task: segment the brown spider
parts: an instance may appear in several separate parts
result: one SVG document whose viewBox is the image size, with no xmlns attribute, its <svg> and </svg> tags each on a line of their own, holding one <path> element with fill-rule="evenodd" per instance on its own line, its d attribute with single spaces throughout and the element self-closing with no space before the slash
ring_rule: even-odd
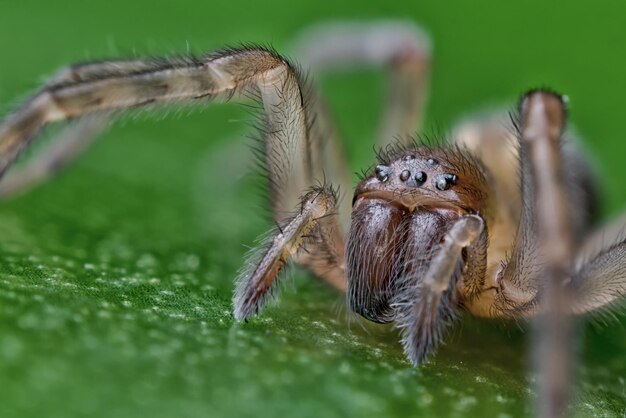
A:
<svg viewBox="0 0 626 418">
<path fill-rule="evenodd" d="M 276 225 L 263 244 L 252 253 L 240 274 L 234 298 L 235 319 L 244 320 L 257 313 L 272 293 L 283 266 L 291 259 L 342 291 L 346 291 L 350 308 L 373 322 L 395 322 L 401 330 L 403 346 L 412 364 L 420 364 L 434 348 L 446 326 L 461 310 L 483 317 L 516 318 L 545 315 L 544 334 L 547 350 L 548 385 L 552 388 L 553 409 L 562 409 L 569 329 L 568 315 L 592 311 L 615 304 L 626 289 L 626 243 L 613 226 L 590 235 L 590 228 L 597 202 L 590 171 L 573 144 L 562 138 L 567 114 L 561 96 L 541 89 L 524 94 L 517 114 L 505 122 L 486 117 L 459 125 L 450 144 L 430 144 L 407 139 L 420 127 L 429 71 L 429 44 L 425 36 L 411 25 L 378 23 L 366 25 L 332 25 L 310 32 L 299 45 L 303 60 L 312 70 L 368 65 L 384 66 L 390 71 L 388 100 L 381 130 L 379 164 L 358 183 L 353 199 L 338 199 L 338 191 L 351 189 L 342 148 L 322 100 L 293 64 L 271 49 L 252 45 L 226 49 L 203 56 L 102 61 L 74 65 L 55 76 L 0 125 L 0 174 L 4 173 L 46 124 L 90 115 L 67 129 L 48 151 L 7 175 L 0 187 L 0 196 L 10 196 L 50 176 L 72 160 L 115 112 L 145 106 L 191 102 L 206 103 L 213 99 L 243 96 L 262 102 L 262 160 L 268 179 L 271 204 Z"/>
</svg>

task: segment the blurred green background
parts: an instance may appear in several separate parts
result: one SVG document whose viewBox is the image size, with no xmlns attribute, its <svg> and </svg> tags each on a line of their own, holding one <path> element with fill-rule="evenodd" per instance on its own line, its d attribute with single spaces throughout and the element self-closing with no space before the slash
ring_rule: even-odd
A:
<svg viewBox="0 0 626 418">
<path fill-rule="evenodd" d="M 302 271 L 293 272 L 279 304 L 247 324 L 235 324 L 231 312 L 232 282 L 246 249 L 269 226 L 254 179 L 246 174 L 252 157 L 246 149 L 248 112 L 235 104 L 209 106 L 201 111 L 159 112 L 127 118 L 113 126 L 82 160 L 53 181 L 20 198 L 0 206 L 0 416 L 5 417 L 174 417 L 335 417 L 478 416 L 513 417 L 532 415 L 533 379 L 527 375 L 528 336 L 521 327 L 467 318 L 456 327 L 431 362 L 415 370 L 406 362 L 394 330 L 347 320 L 343 298 Z M 626 93 L 626 7 L 622 1 L 561 3 L 560 7 L 544 1 L 510 2 L 388 2 L 336 1 L 298 2 L 275 0 L 256 2 L 179 0 L 175 2 L 135 1 L 0 1 L 0 109 L 5 115 L 44 79 L 69 62 L 113 56 L 153 55 L 186 50 L 201 52 L 243 41 L 270 43 L 285 52 L 293 36 L 311 24 L 332 19 L 366 20 L 399 17 L 420 23 L 431 35 L 434 43 L 434 75 L 426 131 L 444 132 L 456 119 L 484 107 L 513 104 L 520 93 L 531 87 L 549 86 L 567 94 L 571 101 L 571 118 L 599 169 L 606 196 L 605 217 L 618 213 L 626 201 L 623 116 Z M 626 339 L 625 320 L 585 325 L 573 412 L 577 416 L 623 417 L 626 403 Z M 384 77 L 375 70 L 317 78 L 338 120 L 355 171 L 370 165 Z"/>
</svg>

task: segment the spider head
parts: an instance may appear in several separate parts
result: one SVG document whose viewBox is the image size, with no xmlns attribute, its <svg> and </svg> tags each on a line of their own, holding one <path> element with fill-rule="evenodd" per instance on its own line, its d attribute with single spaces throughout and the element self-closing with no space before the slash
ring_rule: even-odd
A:
<svg viewBox="0 0 626 418">
<path fill-rule="evenodd" d="M 401 292 L 412 285 L 406 281 L 411 271 L 428 264 L 433 246 L 438 244 L 449 227 L 457 218 L 470 213 L 484 214 L 487 208 L 488 184 L 482 166 L 463 150 L 456 148 L 438 148 L 422 147 L 408 150 L 376 166 L 373 172 L 359 184 L 354 195 L 351 225 L 347 243 L 346 263 L 348 278 L 348 299 L 352 309 L 369 320 L 382 323 L 393 321 L 395 314 L 393 306 Z"/>
<path fill-rule="evenodd" d="M 467 149 L 456 147 L 441 148 L 419 147 L 414 149 L 409 149 L 387 157 L 376 165 L 372 173 L 361 181 L 354 194 L 353 203 L 355 207 L 359 199 L 368 198 L 377 198 L 411 211 L 420 210 L 431 206 L 455 208 L 466 213 L 477 213 L 485 211 L 488 192 L 488 184 L 483 166 Z"/>
</svg>

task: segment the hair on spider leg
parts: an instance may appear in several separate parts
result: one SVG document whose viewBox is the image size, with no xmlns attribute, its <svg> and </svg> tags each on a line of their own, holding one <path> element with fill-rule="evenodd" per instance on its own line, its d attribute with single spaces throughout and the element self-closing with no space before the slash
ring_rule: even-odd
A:
<svg viewBox="0 0 626 418">
<path fill-rule="evenodd" d="M 353 325 L 357 325 L 359 329 L 367 335 L 373 335 L 374 332 L 371 326 L 371 322 L 352 310 L 348 308 L 348 304 L 344 302 L 343 304 L 346 312 L 347 326 L 347 330 L 352 330 Z"/>
<path fill-rule="evenodd" d="M 621 311 L 624 307 L 622 304 L 621 308 L 619 305 L 611 308 L 609 307 L 602 309 L 590 316 L 586 322 L 590 324 L 595 331 L 606 328 L 611 322 L 619 322 L 620 317 L 623 317 L 624 315 Z"/>
<path fill-rule="evenodd" d="M 267 233 L 262 239 L 262 245 L 252 248 L 246 256 L 246 261 L 239 271 L 236 288 L 236 300 L 240 300 L 240 304 L 235 306 L 235 316 L 243 319 L 247 319 L 257 314 L 262 307 L 266 306 L 269 302 L 276 301 L 278 296 L 284 287 L 283 283 L 294 277 L 291 273 L 293 269 L 288 262 L 284 263 L 274 279 L 270 285 L 260 297 L 249 300 L 242 298 L 246 291 L 247 277 L 251 276 L 257 267 L 258 263 L 265 254 L 269 248 L 273 235 Z"/>
<path fill-rule="evenodd" d="M 277 226 L 261 234 L 255 241 L 255 246 L 249 248 L 245 257 L 245 264 L 239 269 L 236 284 L 236 299 L 242 300 L 242 295 L 246 292 L 247 278 L 252 276 L 257 268 L 260 262 L 267 253 L 271 247 L 273 239 L 276 235 L 278 227 Z M 274 298 L 277 291 L 276 289 L 284 278 L 287 270 L 285 262 L 277 275 L 266 292 L 257 300 L 246 301 L 240 308 L 235 310 L 236 317 L 242 315 L 243 318 L 249 318 L 251 314 L 256 312 L 270 300 Z M 250 302 L 254 305 L 250 307 Z"/>
<path fill-rule="evenodd" d="M 393 306 L 397 313 L 395 326 L 402 333 L 402 344 L 409 357 L 414 364 L 420 364 L 427 360 L 435 346 L 441 345 L 445 333 L 459 315 L 453 290 L 460 274 L 456 273 L 450 283 L 452 288 L 447 290 L 438 299 L 424 298 L 421 293 L 421 286 L 419 282 L 414 287 L 407 287 L 402 293 L 411 296 L 407 299 L 399 298 Z M 416 300 L 421 301 L 416 304 Z"/>
<path fill-rule="evenodd" d="M 521 126 L 521 122 L 518 108 L 514 110 L 510 110 L 507 112 L 512 129 L 511 128 L 510 133 L 516 137 L 520 137 Z"/>
<path fill-rule="evenodd" d="M 115 110 L 111 111 L 98 112 L 94 114 L 110 114 L 110 124 L 114 124 L 124 128 L 131 122 L 150 120 L 162 121 L 168 119 L 182 119 L 204 111 L 206 104 L 200 101 L 194 102 L 173 102 L 166 106 L 157 103 L 153 104 L 146 104 L 127 113 Z M 81 119 L 88 116 L 88 115 L 77 118 Z"/>
<path fill-rule="evenodd" d="M 287 291 L 293 293 L 297 292 L 296 278 L 301 272 L 293 262 L 290 261 L 286 263 L 282 273 L 283 277 L 281 281 L 277 284 L 277 288 L 280 293 Z"/>
<path fill-rule="evenodd" d="M 353 320 L 351 316 L 355 314 L 348 309 L 347 310 L 347 305 L 342 297 L 338 297 L 332 301 L 332 305 L 331 310 L 333 312 L 335 320 L 342 322 L 344 318 L 346 323 L 349 330 L 350 324 Z"/>
</svg>

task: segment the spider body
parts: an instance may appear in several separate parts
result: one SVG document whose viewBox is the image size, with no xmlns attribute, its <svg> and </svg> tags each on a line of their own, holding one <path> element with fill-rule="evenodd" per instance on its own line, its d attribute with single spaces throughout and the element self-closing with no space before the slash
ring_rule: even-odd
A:
<svg viewBox="0 0 626 418">
<path fill-rule="evenodd" d="M 349 307 L 371 321 L 394 322 L 401 331 L 404 350 L 413 365 L 423 362 L 441 339 L 446 326 L 463 310 L 479 316 L 520 319 L 543 314 L 539 357 L 544 359 L 546 405 L 553 416 L 564 409 L 571 333 L 568 316 L 612 307 L 626 291 L 626 238 L 621 223 L 590 232 L 596 201 L 591 172 L 573 145 L 565 139 L 566 113 L 562 97 L 545 89 L 527 92 L 512 120 L 481 118 L 457 126 L 448 142 L 440 144 L 413 143 L 409 138 L 419 130 L 428 88 L 430 53 L 428 38 L 412 24 L 387 22 L 361 25 L 337 24 L 315 29 L 299 41 L 301 61 L 312 71 L 367 66 L 383 67 L 389 72 L 388 91 L 378 142 L 383 150 L 378 164 L 358 184 L 352 202 L 336 193 L 352 189 L 341 143 L 323 99 L 292 62 L 270 49 L 253 45 L 225 49 L 201 56 L 103 61 L 74 65 L 56 75 L 0 125 L 0 177 L 11 167 L 19 155 L 47 124 L 64 120 L 73 122 L 49 148 L 20 168 L 6 174 L 0 183 L 0 197 L 10 197 L 48 178 L 72 161 L 116 113 L 139 107 L 185 103 L 202 103 L 221 98 L 255 99 L 262 104 L 260 155 L 267 179 L 275 227 L 251 253 L 239 275 L 233 301 L 235 318 L 242 321 L 256 314 L 272 294 L 284 265 L 290 260 L 311 270 L 315 275 L 348 295 Z"/>
<path fill-rule="evenodd" d="M 518 268 L 519 262 L 531 264 L 520 257 L 534 256 L 530 269 L 543 262 L 536 242 L 519 242 L 524 235 L 536 230 L 535 220 L 526 218 L 527 225 L 520 226 L 524 197 L 519 183 L 529 178 L 520 172 L 519 128 L 512 121 L 500 120 L 480 123 L 478 135 L 474 123 L 458 128 L 455 142 L 427 146 L 419 144 L 392 146 L 379 155 L 379 161 L 372 173 L 360 182 L 354 194 L 351 227 L 347 239 L 346 267 L 348 280 L 348 299 L 351 309 L 371 321 L 383 323 L 398 321 L 401 327 L 419 331 L 411 345 L 404 346 L 413 358 L 423 358 L 430 349 L 424 345 L 432 344 L 440 336 L 446 323 L 461 309 L 478 316 L 502 318 L 518 318 L 535 315 L 540 309 L 541 288 L 528 279 L 531 274 Z M 583 235 L 590 227 L 594 214 L 596 195 L 591 171 L 570 142 L 561 152 L 566 172 L 563 180 L 568 192 L 565 204 L 578 214 L 572 221 L 575 235 Z M 455 257 L 437 253 L 455 224 L 471 217 L 476 226 L 463 232 L 473 237 Z M 439 257 L 442 264 L 449 263 L 446 282 L 429 277 L 429 270 Z M 423 296 L 425 286 L 437 296 Z"/>
</svg>

